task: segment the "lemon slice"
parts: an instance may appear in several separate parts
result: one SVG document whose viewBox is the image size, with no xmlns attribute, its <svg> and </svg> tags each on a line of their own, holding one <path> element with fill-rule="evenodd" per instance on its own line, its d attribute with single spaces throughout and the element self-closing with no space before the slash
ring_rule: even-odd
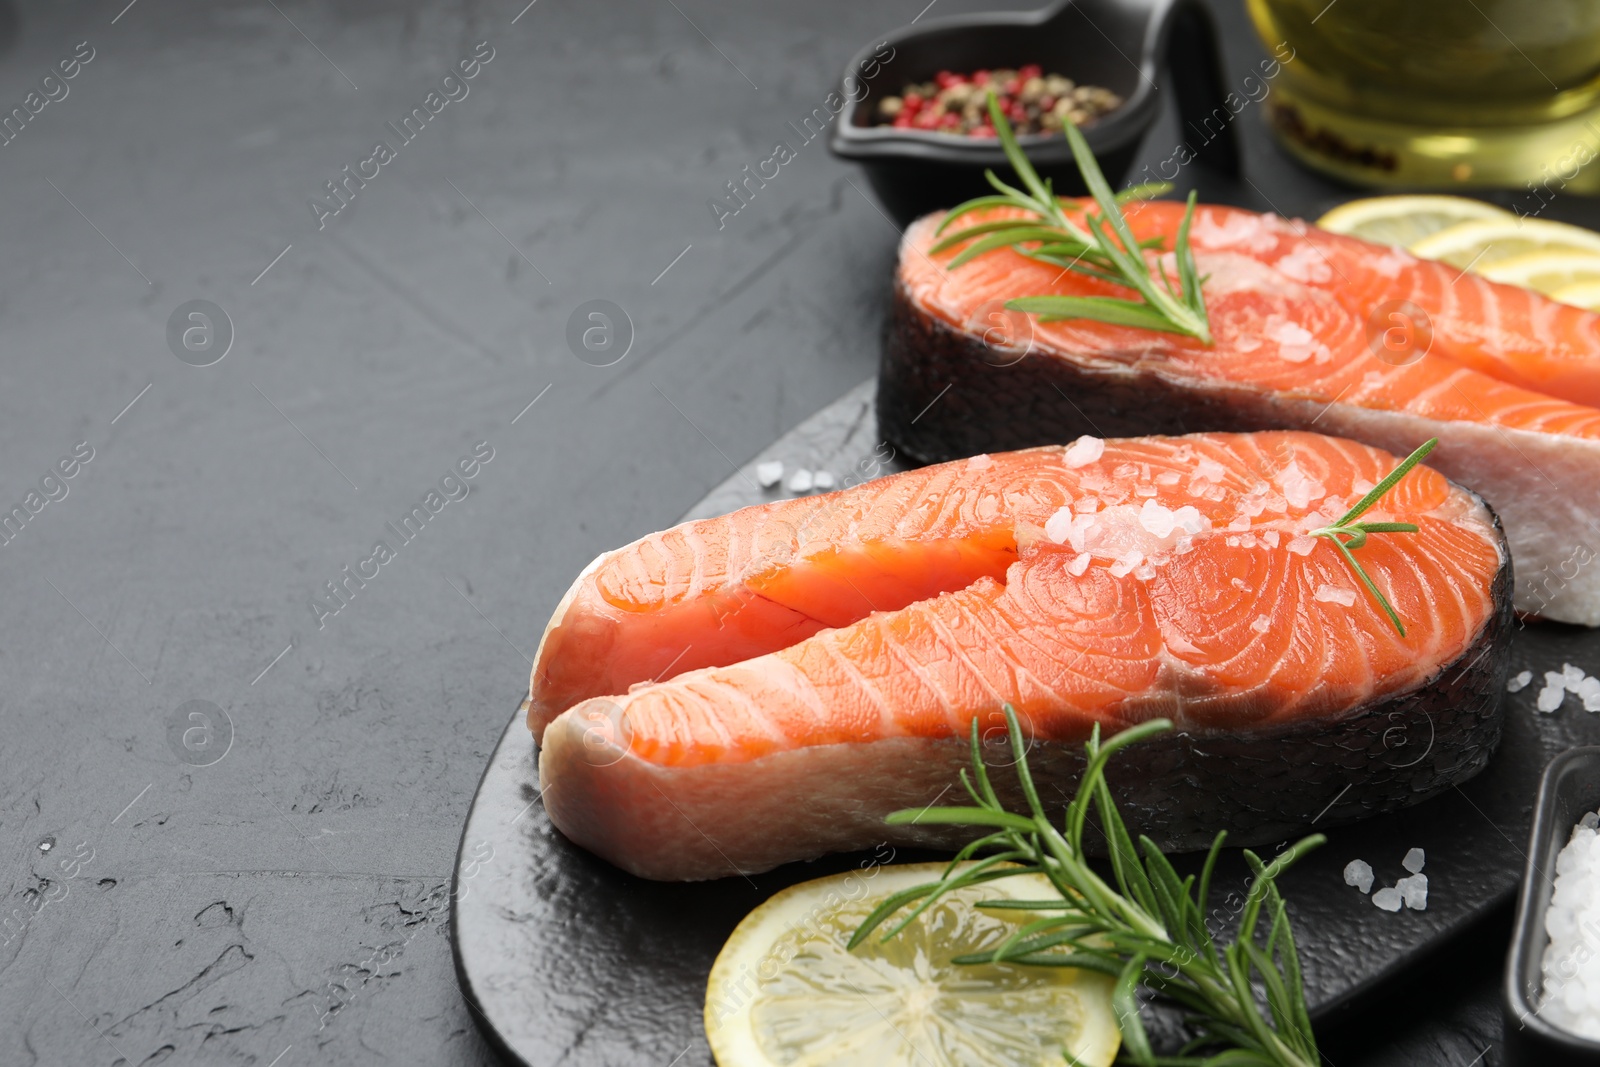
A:
<svg viewBox="0 0 1600 1067">
<path fill-rule="evenodd" d="M 1600 252 L 1543 250 L 1527 253 L 1497 262 L 1477 272 L 1489 280 L 1526 287 L 1551 296 L 1559 290 L 1586 283 L 1600 282 Z"/>
<path fill-rule="evenodd" d="M 1515 216 L 1493 205 L 1469 198 L 1441 195 L 1398 195 L 1355 200 L 1333 209 L 1316 221 L 1318 226 L 1329 231 L 1378 243 L 1408 247 L 1419 240 L 1463 222 L 1478 220 L 1496 221 L 1515 220 Z"/>
<path fill-rule="evenodd" d="M 1600 312 L 1600 280 L 1591 280 L 1563 286 L 1550 294 L 1556 300 L 1594 311 Z"/>
<path fill-rule="evenodd" d="M 951 964 L 952 957 L 993 948 L 1020 924 L 1040 917 L 1031 911 L 979 911 L 977 901 L 999 899 L 1050 899 L 1056 895 L 1044 876 L 1024 875 L 973 886 L 948 895 L 887 943 L 876 932 L 852 953 L 845 948 L 859 923 L 889 894 L 940 878 L 943 863 L 888 866 L 806 882 L 779 892 L 742 920 L 717 958 L 709 978 L 704 1019 L 709 1042 L 718 1067 L 913 1067 L 957 1063 L 1018 1067 L 1060 1067 L 1064 1050 L 1085 1065 L 1111 1065 L 1121 1041 L 1111 1001 L 1114 982 L 1109 976 L 1071 968 Z"/>
<path fill-rule="evenodd" d="M 1460 223 L 1411 245 L 1409 250 L 1419 257 L 1441 260 L 1462 269 L 1473 269 L 1486 274 L 1485 268 L 1515 257 L 1535 252 L 1587 252 L 1600 254 L 1600 234 L 1568 224 L 1546 220 L 1509 218 L 1505 220 L 1485 220 Z"/>
</svg>

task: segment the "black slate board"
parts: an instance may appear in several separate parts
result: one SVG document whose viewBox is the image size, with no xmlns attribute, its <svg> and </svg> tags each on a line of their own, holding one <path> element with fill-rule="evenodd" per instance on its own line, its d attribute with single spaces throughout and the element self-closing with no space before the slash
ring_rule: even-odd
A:
<svg viewBox="0 0 1600 1067">
<path fill-rule="evenodd" d="M 747 912 L 783 886 L 856 866 L 855 855 L 789 865 L 763 875 L 687 885 L 648 882 L 625 874 L 564 841 L 540 809 L 533 741 L 520 713 L 513 716 L 482 780 L 465 829 L 456 874 L 452 933 L 458 977 L 484 1028 L 516 1062 L 530 1064 L 710 1064 L 700 1017 L 706 976 L 725 938 Z M 1326 831 L 1330 841 L 1283 878 L 1305 968 L 1308 1001 L 1320 1029 L 1346 1028 L 1358 1006 L 1464 934 L 1482 930 L 1517 892 L 1538 775 L 1551 755 L 1575 745 L 1600 742 L 1600 717 L 1583 712 L 1573 697 L 1553 715 L 1533 711 L 1543 671 L 1600 664 L 1600 632 L 1545 622 L 1522 627 L 1514 638 L 1512 671 L 1533 670 L 1535 684 L 1505 699 L 1506 737 L 1488 769 L 1476 779 L 1427 803 L 1384 817 Z M 756 463 L 776 459 L 854 482 L 882 452 L 873 411 L 875 383 L 868 381 L 797 427 L 706 496 L 685 518 L 706 517 L 779 496 L 782 490 L 759 490 L 752 474 Z M 1357 857 L 1371 863 L 1382 886 L 1406 875 L 1400 860 L 1413 845 L 1426 850 L 1430 893 L 1426 911 L 1383 912 L 1343 881 L 1343 866 Z M 1232 921 L 1247 872 L 1234 852 L 1213 880 L 1213 916 Z M 1396 763 L 1419 758 L 1430 738 L 1397 736 L 1390 741 Z"/>
</svg>

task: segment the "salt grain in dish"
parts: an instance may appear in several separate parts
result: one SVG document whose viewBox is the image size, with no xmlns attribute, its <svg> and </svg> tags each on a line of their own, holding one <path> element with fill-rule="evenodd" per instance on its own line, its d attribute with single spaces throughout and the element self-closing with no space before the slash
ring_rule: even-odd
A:
<svg viewBox="0 0 1600 1067">
<path fill-rule="evenodd" d="M 1524 670 L 1509 680 L 1507 684 L 1507 691 L 1511 693 L 1516 693 L 1527 687 L 1531 682 L 1533 677 L 1532 672 L 1528 670 Z"/>
<path fill-rule="evenodd" d="M 802 468 L 796 470 L 789 478 L 786 488 L 792 493 L 809 493 L 813 486 L 813 477 L 810 470 Z"/>
<path fill-rule="evenodd" d="M 1551 899 L 1543 921 L 1550 941 L 1542 957 L 1543 988 L 1538 1013 L 1547 1021 L 1566 1030 L 1591 1039 L 1600 1039 L 1600 829 L 1600 816 L 1588 812 L 1573 829 L 1569 842 L 1558 855 Z"/>
</svg>

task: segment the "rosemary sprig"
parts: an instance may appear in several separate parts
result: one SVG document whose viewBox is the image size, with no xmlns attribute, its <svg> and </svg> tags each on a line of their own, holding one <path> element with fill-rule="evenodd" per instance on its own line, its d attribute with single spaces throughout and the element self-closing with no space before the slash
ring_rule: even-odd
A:
<svg viewBox="0 0 1600 1067">
<path fill-rule="evenodd" d="M 1028 814 L 1011 813 L 1000 803 L 987 775 L 975 719 L 970 736 L 972 773 L 960 776 L 975 806 L 899 811 L 888 816 L 890 824 L 931 823 L 989 828 L 954 857 L 941 880 L 889 896 L 857 929 L 849 945 L 854 948 L 902 909 L 911 909 L 882 936 L 891 939 L 943 895 L 968 885 L 1035 872 L 1048 878 L 1058 895 L 1049 901 L 983 901 L 978 908 L 1041 911 L 1047 916 L 1024 924 L 993 951 L 957 958 L 956 963 L 1070 966 L 1102 972 L 1117 978 L 1113 999 L 1129 1060 L 1144 1067 L 1321 1067 L 1307 1009 L 1294 939 L 1276 878 L 1325 838 L 1307 836 L 1267 864 L 1248 849 L 1243 854 L 1254 875 L 1233 942 L 1219 947 L 1205 922 L 1211 879 L 1226 834 L 1218 833 L 1199 876 L 1181 878 L 1153 841 L 1141 834 L 1137 851 L 1103 777 L 1107 762 L 1119 750 L 1173 727 L 1167 719 L 1153 720 L 1120 732 L 1102 745 L 1097 725 L 1086 745 L 1087 763 L 1060 830 L 1046 816 L 1028 769 L 1025 743 L 1013 707 L 1003 708 Z M 1136 992 L 1141 983 L 1185 1008 L 1198 1035 L 1177 1056 L 1156 1056 L 1140 1019 Z M 1109 846 L 1113 886 L 1086 862 L 1082 838 L 1093 805 Z M 1257 927 L 1265 920 L 1266 942 L 1258 940 Z"/>
<path fill-rule="evenodd" d="M 1333 543 L 1372 597 L 1386 613 L 1401 636 L 1406 636 L 1404 624 L 1394 607 L 1354 556 L 1353 551 L 1363 548 L 1370 534 L 1409 532 L 1417 532 L 1418 525 L 1406 522 L 1359 523 L 1354 521 L 1385 495 L 1437 446 L 1438 438 L 1431 438 L 1414 451 L 1334 524 L 1310 532 L 1310 536 L 1326 538 Z"/>
<path fill-rule="evenodd" d="M 1014 207 L 1030 213 L 1031 219 L 1007 219 L 975 224 L 945 236 L 930 251 L 936 254 L 968 240 L 973 241 L 947 265 L 952 270 L 989 251 L 1008 246 L 1029 257 L 1136 291 L 1140 298 L 1044 295 L 1010 300 L 1006 308 L 1037 314 L 1043 322 L 1085 319 L 1193 336 L 1209 346 L 1212 342 L 1205 305 L 1188 235 L 1197 199 L 1192 191 L 1174 245 L 1177 283 L 1158 265 L 1153 272 L 1143 257 L 1145 248 L 1163 244 L 1159 239 L 1143 242 L 1135 238 L 1121 210 L 1122 201 L 1158 195 L 1171 187 L 1161 183 L 1145 184 L 1114 196 L 1082 134 L 1069 121 L 1062 129 L 1099 212 L 1095 213 L 1055 197 L 1048 181 L 1042 181 L 1020 148 L 992 90 L 988 97 L 989 116 L 1007 158 L 1026 188 L 1017 190 L 986 170 L 986 178 L 999 194 L 972 199 L 951 210 L 935 235 L 942 235 L 953 222 L 973 211 L 993 207 Z M 1082 213 L 1082 224 L 1068 217 L 1067 208 Z"/>
</svg>

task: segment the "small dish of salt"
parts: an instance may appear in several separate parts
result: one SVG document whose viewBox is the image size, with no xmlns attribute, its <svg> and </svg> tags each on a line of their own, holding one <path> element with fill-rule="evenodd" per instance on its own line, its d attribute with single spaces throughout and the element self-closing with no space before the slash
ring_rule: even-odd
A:
<svg viewBox="0 0 1600 1067">
<path fill-rule="evenodd" d="M 1506 1063 L 1559 1067 L 1570 1064 L 1600 1064 L 1600 747 L 1584 747 L 1563 752 L 1546 767 L 1539 790 L 1507 968 L 1503 999 Z"/>
</svg>

